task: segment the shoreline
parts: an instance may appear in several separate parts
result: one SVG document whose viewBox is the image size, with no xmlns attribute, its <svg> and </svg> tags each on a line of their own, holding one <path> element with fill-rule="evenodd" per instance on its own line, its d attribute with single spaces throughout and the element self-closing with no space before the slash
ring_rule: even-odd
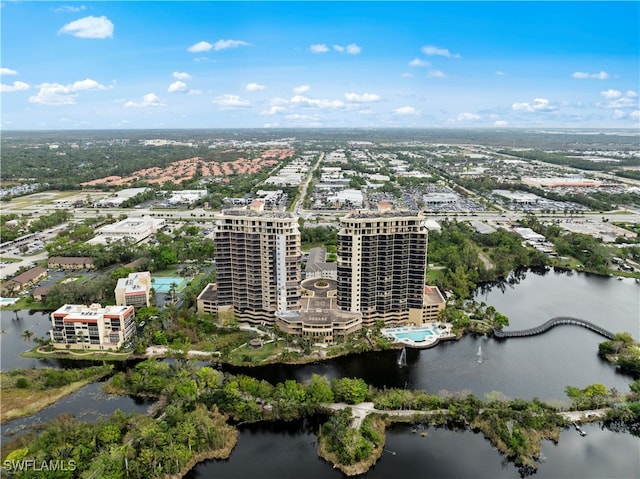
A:
<svg viewBox="0 0 640 479">
<path fill-rule="evenodd" d="M 3 425 L 13 420 L 33 415 L 39 412 L 63 398 L 77 391 L 83 387 L 98 381 L 112 373 L 112 369 L 107 372 L 102 372 L 91 377 L 70 383 L 60 387 L 33 391 L 26 389 L 20 389 L 12 387 L 4 389 L 2 393 L 2 409 L 0 413 L 0 424 Z M 22 394 L 16 394 L 15 391 L 19 391 Z"/>
</svg>

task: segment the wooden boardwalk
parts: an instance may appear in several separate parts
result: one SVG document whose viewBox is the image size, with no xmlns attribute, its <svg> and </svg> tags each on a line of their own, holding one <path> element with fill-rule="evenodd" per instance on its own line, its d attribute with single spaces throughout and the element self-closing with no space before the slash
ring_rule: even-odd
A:
<svg viewBox="0 0 640 479">
<path fill-rule="evenodd" d="M 522 330 L 510 331 L 501 331 L 494 329 L 494 337 L 499 338 L 528 337 L 544 333 L 556 326 L 561 325 L 573 325 L 583 327 L 592 331 L 608 339 L 613 339 L 615 334 L 593 323 L 582 319 L 570 317 L 561 316 L 559 317 L 555 317 L 536 327 Z"/>
</svg>

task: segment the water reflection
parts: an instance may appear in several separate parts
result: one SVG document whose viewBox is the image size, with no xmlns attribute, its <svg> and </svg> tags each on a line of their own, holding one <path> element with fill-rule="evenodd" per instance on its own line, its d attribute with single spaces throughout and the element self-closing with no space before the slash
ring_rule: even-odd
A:
<svg viewBox="0 0 640 479">
<path fill-rule="evenodd" d="M 86 422 L 92 422 L 101 417 L 109 417 L 118 409 L 126 413 L 146 413 L 148 408 L 154 402 L 151 400 L 107 394 L 102 391 L 103 382 L 96 382 L 85 386 L 73 393 L 63 398 L 39 412 L 31 416 L 10 421 L 2 426 L 2 435 L 3 441 L 16 434 L 26 432 L 44 424 L 63 414 L 72 414 L 77 418 Z"/>
<path fill-rule="evenodd" d="M 427 427 L 419 429 L 426 432 L 426 436 L 414 433 L 411 425 L 395 425 L 387 430 L 385 450 L 380 459 L 366 475 L 367 479 L 434 477 L 439 479 L 482 478 L 514 478 L 519 476 L 518 470 L 479 433 Z M 259 478 L 298 479 L 302 477 L 310 479 L 338 478 L 345 477 L 317 455 L 317 423 L 307 420 L 290 422 L 252 425 L 241 428 L 238 444 L 227 461 L 207 461 L 198 465 L 184 477 L 189 479 L 204 478 L 230 479 Z M 640 477 L 640 465 L 638 453 L 640 439 L 629 434 L 619 434 L 591 424 L 584 426 L 589 435 L 583 438 L 572 429 L 562 430 L 557 446 L 548 440 L 542 443 L 543 461 L 534 477 L 542 479 L 553 478 L 621 478 Z"/>
</svg>

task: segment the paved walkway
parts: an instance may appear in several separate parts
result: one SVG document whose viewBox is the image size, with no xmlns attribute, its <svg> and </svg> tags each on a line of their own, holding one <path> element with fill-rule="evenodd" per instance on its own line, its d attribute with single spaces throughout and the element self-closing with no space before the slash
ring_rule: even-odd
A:
<svg viewBox="0 0 640 479">
<path fill-rule="evenodd" d="M 362 402 L 362 403 L 351 405 L 344 403 L 325 404 L 324 406 L 332 410 L 338 411 L 350 407 L 352 410 L 353 421 L 352 428 L 359 429 L 365 417 L 371 413 L 385 414 L 399 417 L 406 416 L 410 417 L 416 414 L 428 415 L 443 414 L 448 414 L 448 410 L 444 409 L 424 411 L 418 410 L 380 410 L 375 408 L 373 402 Z M 572 422 L 581 422 L 604 418 L 611 408 L 602 408 L 602 409 L 578 411 L 574 411 L 558 412 L 557 414 Z"/>
</svg>

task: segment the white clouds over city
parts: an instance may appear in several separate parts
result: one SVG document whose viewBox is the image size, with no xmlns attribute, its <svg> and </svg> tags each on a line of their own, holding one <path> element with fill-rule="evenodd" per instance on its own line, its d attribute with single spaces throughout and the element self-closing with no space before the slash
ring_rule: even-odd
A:
<svg viewBox="0 0 640 479">
<path fill-rule="evenodd" d="M 21 81 L 14 81 L 12 85 L 2 84 L 0 84 L 0 92 L 5 93 L 12 92 L 29 90 L 30 86 L 26 83 Z"/>
<path fill-rule="evenodd" d="M 449 58 L 461 58 L 460 54 L 454 54 L 450 52 L 447 48 L 442 48 L 431 45 L 426 45 L 422 47 L 422 51 L 425 55 L 430 56 L 441 56 Z"/>
<path fill-rule="evenodd" d="M 229 94 L 223 94 L 225 95 L 217 96 L 211 101 L 223 109 L 230 109 L 247 107 L 251 104 L 249 101 L 237 95 Z"/>
<path fill-rule="evenodd" d="M 354 55 L 361 53 L 361 47 L 354 43 L 345 46 L 337 45 L 338 44 L 333 45 L 334 50 L 343 53 Z"/>
<path fill-rule="evenodd" d="M 52 106 L 69 105 L 75 105 L 78 92 L 92 90 L 105 90 L 107 88 L 96 81 L 88 78 L 84 80 L 77 81 L 71 84 L 65 85 L 58 83 L 43 83 L 39 86 L 39 90 L 37 94 L 30 97 L 28 101 L 32 103 Z"/>
<path fill-rule="evenodd" d="M 412 67 L 428 67 L 431 65 L 430 62 L 423 60 L 419 58 L 414 58 L 414 59 L 410 61 L 408 65 Z"/>
<path fill-rule="evenodd" d="M 312 53 L 316 53 L 316 54 L 329 52 L 329 49 L 326 44 L 312 44 L 309 48 L 309 49 Z"/>
<path fill-rule="evenodd" d="M 550 100 L 543 98 L 537 98 L 530 102 L 517 102 L 512 104 L 512 109 L 516 111 L 531 112 L 549 112 L 558 109 L 548 101 Z"/>
<path fill-rule="evenodd" d="M 167 90 L 170 93 L 187 91 L 187 84 L 182 81 L 179 80 L 170 84 Z"/>
<path fill-rule="evenodd" d="M 144 95 L 141 101 L 127 101 L 124 105 L 125 108 L 153 108 L 158 107 L 165 106 L 165 103 L 158 96 L 153 93 L 149 93 Z"/>
<path fill-rule="evenodd" d="M 224 39 L 220 39 L 213 44 L 206 41 L 201 41 L 195 44 L 188 47 L 187 51 L 192 53 L 207 52 L 211 50 L 217 51 L 244 46 L 250 46 L 250 43 L 240 40 Z"/>
<path fill-rule="evenodd" d="M 413 107 L 409 106 L 402 106 L 404 107 L 400 107 L 393 110 L 393 114 L 400 116 L 404 116 L 417 115 L 418 111 Z"/>
<path fill-rule="evenodd" d="M 362 50 L 360 46 L 354 43 L 352 43 L 345 46 L 337 44 L 332 45 L 334 51 L 351 55 L 355 55 L 360 54 Z M 331 50 L 325 43 L 321 43 L 319 44 L 314 44 L 310 45 L 309 50 L 313 53 L 317 54 L 326 53 Z"/>
<path fill-rule="evenodd" d="M 611 108 L 615 109 L 636 108 L 639 106 L 638 99 L 638 94 L 635 90 L 630 90 L 625 93 L 619 90 L 609 89 L 610 90 L 601 91 L 600 94 L 607 102 L 598 102 L 597 106 L 601 108 Z"/>
<path fill-rule="evenodd" d="M 251 92 L 264 90 L 267 86 L 257 83 L 253 82 L 246 84 L 245 89 L 247 91 L 251 91 Z"/>
<path fill-rule="evenodd" d="M 113 38 L 114 25 L 106 16 L 97 17 L 93 16 L 89 16 L 71 22 L 66 24 L 60 29 L 58 33 L 65 34 L 69 34 L 81 38 L 98 39 Z"/>
<path fill-rule="evenodd" d="M 591 73 L 576 71 L 578 72 L 574 72 L 571 76 L 576 79 L 592 79 L 605 80 L 609 78 L 609 74 L 605 71 L 601 71 L 597 73 Z"/>
<path fill-rule="evenodd" d="M 301 94 L 309 91 L 312 88 L 308 85 L 301 85 L 293 88 L 293 92 L 296 94 Z"/>
<path fill-rule="evenodd" d="M 481 116 L 474 113 L 464 112 L 457 115 L 457 120 L 462 122 L 467 121 L 474 121 L 481 120 Z"/>
<path fill-rule="evenodd" d="M 376 94 L 366 93 L 361 94 L 353 93 L 345 93 L 345 97 L 347 101 L 352 102 L 360 103 L 371 102 L 375 102 L 380 101 L 380 96 Z"/>
</svg>

